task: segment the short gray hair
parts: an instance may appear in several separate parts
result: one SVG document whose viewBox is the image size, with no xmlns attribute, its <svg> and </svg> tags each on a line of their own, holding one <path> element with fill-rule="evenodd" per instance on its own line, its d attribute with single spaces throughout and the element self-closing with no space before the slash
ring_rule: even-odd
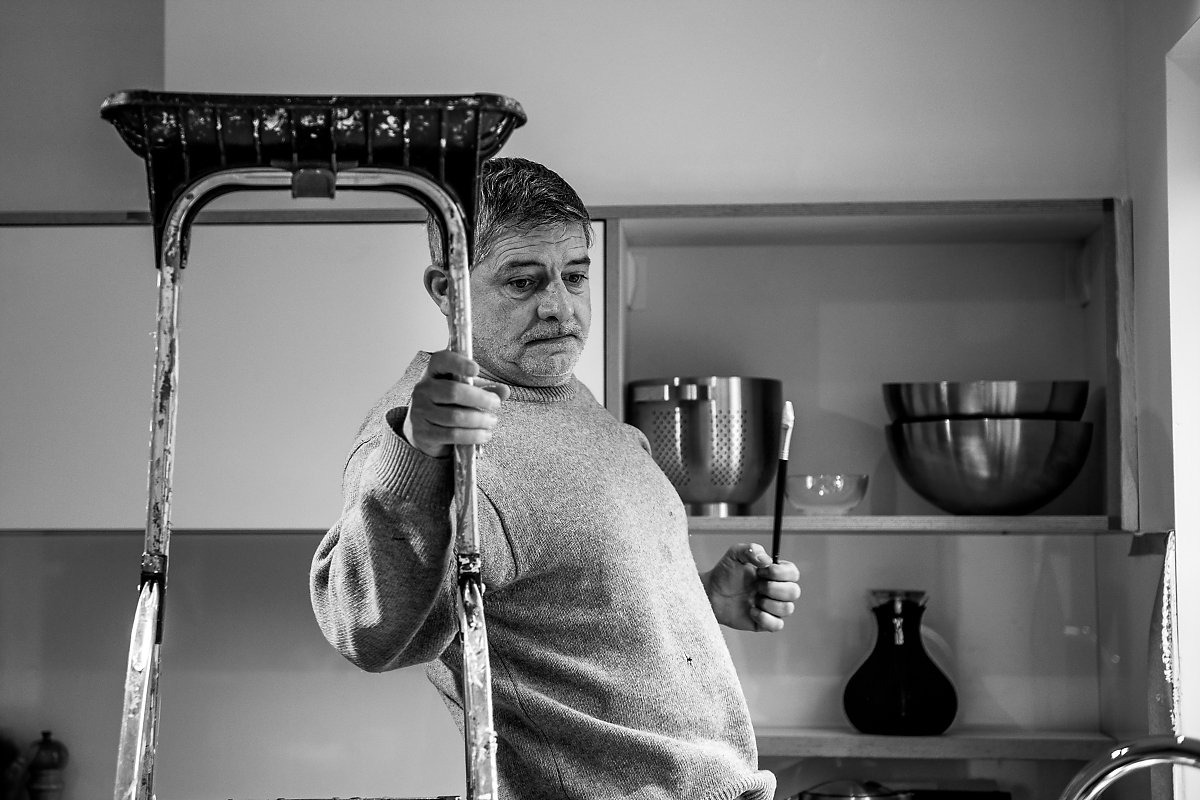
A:
<svg viewBox="0 0 1200 800">
<path fill-rule="evenodd" d="M 492 158 L 482 164 L 480 171 L 474 254 L 471 266 L 487 256 L 499 237 L 510 230 L 529 231 L 547 224 L 582 224 L 587 246 L 591 246 L 594 234 L 587 209 L 573 188 L 555 172 L 541 164 L 521 158 Z M 431 214 L 427 221 L 427 232 L 432 263 L 444 267 L 444 241 L 439 217 Z"/>
</svg>

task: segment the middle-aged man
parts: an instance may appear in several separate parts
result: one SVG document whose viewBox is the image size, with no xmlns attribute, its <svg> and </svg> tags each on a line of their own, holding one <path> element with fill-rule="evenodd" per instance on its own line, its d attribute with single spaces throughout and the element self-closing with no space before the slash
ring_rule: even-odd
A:
<svg viewBox="0 0 1200 800">
<path fill-rule="evenodd" d="M 733 546 L 710 572 L 699 573 L 690 549 L 686 512 L 675 489 L 655 463 L 641 431 L 616 421 L 572 374 L 590 326 L 588 212 L 573 189 L 553 171 L 523 159 L 492 159 L 482 167 L 475 257 L 470 276 L 474 361 L 452 352 L 421 353 L 366 419 L 344 470 L 344 511 L 313 557 L 310 592 L 317 619 L 330 642 L 355 665 L 374 672 L 423 663 L 462 730 L 461 649 L 455 603 L 452 444 L 483 444 L 477 462 L 480 537 L 492 671 L 499 793 L 503 800 L 615 799 L 770 800 L 776 785 L 771 773 L 760 769 L 746 702 L 719 624 L 742 630 L 779 631 L 800 593 L 796 566 L 772 560 L 757 543 Z M 449 313 L 448 276 L 436 231 L 430 236 L 434 263 L 424 271 L 425 288 L 444 313 Z"/>
</svg>

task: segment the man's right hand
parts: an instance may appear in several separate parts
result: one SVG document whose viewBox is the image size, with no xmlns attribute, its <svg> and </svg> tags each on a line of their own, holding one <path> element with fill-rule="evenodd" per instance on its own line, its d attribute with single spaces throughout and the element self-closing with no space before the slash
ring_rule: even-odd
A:
<svg viewBox="0 0 1200 800">
<path fill-rule="evenodd" d="M 445 457 L 451 454 L 453 444 L 484 444 L 491 439 L 501 402 L 509 397 L 510 389 L 507 385 L 476 385 L 465 383 L 463 379 L 477 377 L 480 367 L 472 360 L 449 349 L 432 354 L 426 372 L 414 387 L 402 434 L 411 445 L 433 457 Z"/>
</svg>

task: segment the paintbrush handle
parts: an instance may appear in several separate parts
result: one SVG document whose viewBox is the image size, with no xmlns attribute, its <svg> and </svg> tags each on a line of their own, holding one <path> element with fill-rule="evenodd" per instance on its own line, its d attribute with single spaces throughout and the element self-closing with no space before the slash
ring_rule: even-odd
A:
<svg viewBox="0 0 1200 800">
<path fill-rule="evenodd" d="M 779 459 L 777 470 L 772 549 L 772 561 L 778 563 L 781 543 L 781 523 L 787 475 L 788 459 Z"/>
<path fill-rule="evenodd" d="M 783 507 L 783 502 L 786 490 L 787 466 L 789 458 L 791 437 L 794 424 L 794 411 L 791 401 L 786 401 L 783 407 L 781 421 L 782 431 L 776 481 L 772 551 L 772 561 L 778 563 L 781 540 L 781 527 Z"/>
</svg>

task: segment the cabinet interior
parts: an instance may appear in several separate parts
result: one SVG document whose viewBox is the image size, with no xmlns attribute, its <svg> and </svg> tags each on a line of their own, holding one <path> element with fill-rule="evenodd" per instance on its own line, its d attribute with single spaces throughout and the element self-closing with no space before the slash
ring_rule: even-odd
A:
<svg viewBox="0 0 1200 800">
<path fill-rule="evenodd" d="M 978 764 L 997 759 L 1037 772 L 1013 780 L 1060 788 L 1074 768 L 1126 733 L 1145 733 L 1145 673 L 1121 659 L 1144 665 L 1157 565 L 1126 557 L 1126 533 L 1138 531 L 1132 353 L 1132 276 L 1128 206 L 1121 201 L 1103 200 L 809 204 L 774 206 L 620 207 L 596 212 L 608 222 L 608 406 L 626 418 L 624 387 L 633 380 L 678 376 L 737 375 L 779 379 L 796 410 L 791 472 L 867 472 L 871 482 L 864 502 L 846 517 L 785 517 L 784 557 L 799 565 L 804 595 L 797 613 L 778 637 L 729 636 L 766 755 L 772 758 L 861 759 L 874 766 L 930 758 Z M 1085 419 L 1094 425 L 1093 443 L 1083 470 L 1067 490 L 1043 509 L 1020 517 L 949 516 L 916 494 L 896 472 L 884 440 L 883 382 L 990 379 L 1081 379 L 1090 381 Z M 944 737 L 868 737 L 852 732 L 840 709 L 842 686 L 874 640 L 865 595 L 873 588 L 924 589 L 932 595 L 925 621 L 926 646 L 954 678 L 961 703 L 956 723 Z M 702 566 L 739 540 L 770 540 L 773 486 L 740 517 L 692 517 L 693 548 Z M 1102 599 L 1115 582 L 1131 602 L 1120 609 Z"/>
<path fill-rule="evenodd" d="M 887 452 L 883 431 L 887 421 L 881 386 L 884 382 L 991 379 L 1088 379 L 1089 399 L 1084 419 L 1094 424 L 1093 442 L 1083 470 L 1066 491 L 1036 514 L 1081 530 L 1137 530 L 1132 371 L 1129 367 L 1132 299 L 1117 289 L 1132 278 L 1120 208 L 1112 201 L 1010 202 L 1004 203 L 858 204 L 768 207 L 757 217 L 746 207 L 622 208 L 610 216 L 608 406 L 625 416 L 624 387 L 632 380 L 678 376 L 733 375 L 777 378 L 797 411 L 790 468 L 797 472 L 857 472 L 871 475 L 867 496 L 855 512 L 868 530 L 883 524 L 924 530 L 903 520 L 943 514 L 900 479 Z M 748 510 L 753 517 L 770 511 L 762 499 Z M 1002 523 L 980 521 L 979 530 L 1005 530 Z"/>
</svg>

